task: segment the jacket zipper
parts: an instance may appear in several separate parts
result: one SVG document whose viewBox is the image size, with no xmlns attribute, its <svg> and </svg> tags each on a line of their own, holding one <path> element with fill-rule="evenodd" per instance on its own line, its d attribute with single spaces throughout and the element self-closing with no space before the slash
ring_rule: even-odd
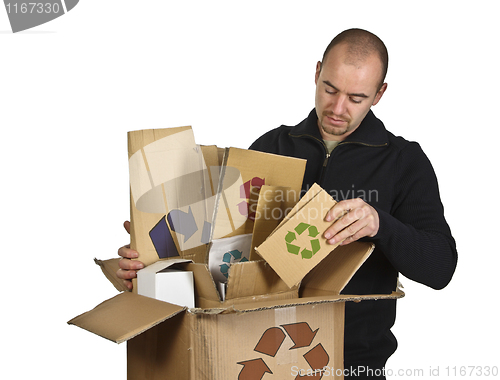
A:
<svg viewBox="0 0 500 380">
<path fill-rule="evenodd" d="M 320 177 L 319 185 L 323 187 L 323 182 L 326 169 L 329 159 L 332 154 L 328 152 L 326 145 L 323 141 L 319 139 L 314 136 L 308 134 L 294 135 L 290 134 L 291 137 L 299 137 L 297 138 L 306 137 L 311 138 L 319 142 L 324 148 L 326 153 L 321 170 Z M 338 146 L 346 144 L 357 144 L 366 146 L 371 147 L 381 147 L 389 145 L 386 143 L 380 145 L 376 145 L 353 141 L 342 141 L 331 151 L 333 152 Z"/>
<path fill-rule="evenodd" d="M 327 152 L 325 157 L 321 171 L 320 178 L 320 186 L 323 186 L 323 182 L 325 171 L 326 173 L 326 168 L 328 163 L 329 157 L 330 159 L 331 154 Z"/>
</svg>

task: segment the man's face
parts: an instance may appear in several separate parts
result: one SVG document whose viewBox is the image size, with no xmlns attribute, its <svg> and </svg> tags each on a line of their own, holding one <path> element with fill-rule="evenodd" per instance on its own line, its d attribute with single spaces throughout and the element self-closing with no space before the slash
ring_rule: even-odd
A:
<svg viewBox="0 0 500 380">
<path fill-rule="evenodd" d="M 384 93 L 387 86 L 385 82 L 379 89 L 381 77 L 381 63 L 378 56 L 374 54 L 362 60 L 353 60 L 347 55 L 345 46 L 341 44 L 334 47 L 328 54 L 323 63 L 318 62 L 316 70 L 316 96 L 315 101 L 318 118 L 318 126 L 323 139 L 330 140 L 342 141 L 358 127 L 368 112 L 372 105 L 376 105 Z"/>
</svg>

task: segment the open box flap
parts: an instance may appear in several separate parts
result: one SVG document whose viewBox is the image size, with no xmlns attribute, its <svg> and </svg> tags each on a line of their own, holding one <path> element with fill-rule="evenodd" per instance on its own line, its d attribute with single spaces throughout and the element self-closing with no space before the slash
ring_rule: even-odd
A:
<svg viewBox="0 0 500 380">
<path fill-rule="evenodd" d="M 177 258 L 171 258 L 173 259 L 169 259 L 165 260 L 163 259 L 156 262 L 147 266 L 144 268 L 138 271 L 138 276 L 141 274 L 150 273 L 155 274 L 162 271 L 163 270 L 172 267 L 176 267 L 180 264 L 191 263 L 192 261 L 187 259 Z"/>
<path fill-rule="evenodd" d="M 100 304 L 93 309 L 72 319 L 68 323 L 84 329 L 117 343 L 121 343 L 132 338 L 187 309 L 187 308 L 128 292 L 124 292 Z"/>
<path fill-rule="evenodd" d="M 194 278 L 195 296 L 197 305 L 204 304 L 205 299 L 206 301 L 220 303 L 220 297 L 215 285 L 213 278 L 206 264 L 194 263 L 187 263 L 185 269 L 193 272 Z"/>
<path fill-rule="evenodd" d="M 258 296 L 290 291 L 290 289 L 269 265 L 264 260 L 259 260 L 233 264 L 230 269 L 227 289 L 226 294 L 226 300 L 236 299 L 241 297 Z"/>
<path fill-rule="evenodd" d="M 368 258 L 375 248 L 375 244 L 364 242 L 354 242 L 344 246 L 339 246 L 331 252 L 315 267 L 305 276 L 301 283 L 301 292 L 303 297 L 325 294 L 330 293 L 339 294 L 361 266 Z"/>
<path fill-rule="evenodd" d="M 100 260 L 94 257 L 94 262 L 100 267 L 103 273 L 106 277 L 119 292 L 124 291 L 128 291 L 127 287 L 124 284 L 122 280 L 117 277 L 117 272 L 119 268 L 119 264 L 120 258 L 116 258 L 105 260 Z"/>
</svg>

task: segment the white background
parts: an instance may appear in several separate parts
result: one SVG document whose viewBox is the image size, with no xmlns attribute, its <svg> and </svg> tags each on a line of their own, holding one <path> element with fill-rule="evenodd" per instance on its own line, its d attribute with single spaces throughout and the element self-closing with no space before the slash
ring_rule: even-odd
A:
<svg viewBox="0 0 500 380">
<path fill-rule="evenodd" d="M 129 217 L 129 199 L 126 131 L 192 125 L 198 143 L 246 148 L 261 134 L 282 124 L 295 125 L 314 107 L 314 72 L 326 46 L 337 33 L 352 26 L 368 29 L 386 41 L 390 55 L 387 93 L 373 110 L 391 132 L 419 142 L 431 160 L 438 175 L 446 215 L 458 244 L 459 262 L 455 277 L 447 288 L 438 292 L 402 278 L 407 297 L 398 302 L 398 317 L 393 331 L 400 342 L 397 353 L 388 361 L 389 370 L 440 369 L 440 377 L 446 377 L 446 366 L 499 366 L 497 309 L 499 253 L 498 232 L 498 146 L 499 32 L 496 1 L 255 1 L 82 1 L 65 16 L 25 32 L 12 34 L 5 10 L 0 7 L 0 31 L 1 219 L 2 274 L 3 290 L 1 318 L 3 354 L 0 359 L 3 373 L 16 373 L 8 378 L 30 379 L 42 374 L 52 379 L 126 379 L 126 344 L 117 345 L 65 322 L 117 293 L 92 260 L 115 257 L 118 247 L 129 241 L 121 223 Z"/>
</svg>

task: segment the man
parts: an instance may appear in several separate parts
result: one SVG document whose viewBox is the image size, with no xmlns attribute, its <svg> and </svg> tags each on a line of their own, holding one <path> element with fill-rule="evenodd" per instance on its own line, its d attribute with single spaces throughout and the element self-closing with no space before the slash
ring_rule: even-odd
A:
<svg viewBox="0 0 500 380">
<path fill-rule="evenodd" d="M 293 127 L 282 126 L 268 132 L 254 142 L 249 149 L 307 159 L 303 191 L 316 182 L 339 201 L 326 215 L 326 220 L 333 223 L 324 233 L 329 242 L 347 244 L 359 240 L 375 242 L 376 249 L 354 276 L 344 290 L 344 294 L 387 294 L 395 289 L 399 272 L 411 279 L 439 290 L 449 283 L 456 267 L 457 257 L 455 243 L 444 217 L 436 177 L 429 161 L 417 143 L 407 141 L 388 132 L 381 121 L 374 116 L 370 108 L 379 102 L 387 88 L 385 81 L 388 62 L 387 50 L 382 41 L 370 32 L 352 28 L 335 37 L 325 51 L 322 61 L 317 63 L 315 80 L 316 84 L 315 108 L 304 121 Z M 346 304 L 344 363 L 347 375 L 360 378 L 373 378 L 382 373 L 387 360 L 397 347 L 397 342 L 390 330 L 395 320 L 396 300 L 380 300 Z M 123 246 L 118 252 L 122 258 L 118 275 L 130 286 L 129 280 L 143 264 L 127 260 L 138 256 L 137 252 Z"/>
</svg>

